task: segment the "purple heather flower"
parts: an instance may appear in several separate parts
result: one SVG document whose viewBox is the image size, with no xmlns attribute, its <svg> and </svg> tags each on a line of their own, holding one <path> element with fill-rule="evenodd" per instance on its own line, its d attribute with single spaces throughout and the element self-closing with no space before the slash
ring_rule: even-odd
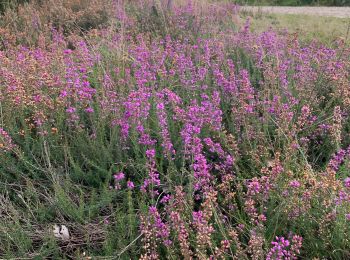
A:
<svg viewBox="0 0 350 260">
<path fill-rule="evenodd" d="M 169 194 L 165 195 L 160 201 L 162 203 L 166 203 L 171 199 L 171 195 Z"/>
<path fill-rule="evenodd" d="M 133 182 L 131 181 L 127 181 L 127 186 L 129 190 L 130 188 L 130 190 L 134 188 L 135 187 Z"/>
<path fill-rule="evenodd" d="M 76 108 L 72 107 L 68 107 L 66 110 L 67 113 L 74 113 L 76 110 Z"/>
<path fill-rule="evenodd" d="M 346 188 L 350 188 L 350 177 L 347 177 L 344 181 L 344 185 Z"/>
<path fill-rule="evenodd" d="M 155 150 L 154 149 L 150 149 L 146 151 L 146 156 L 149 158 L 154 158 L 155 156 Z"/>
<path fill-rule="evenodd" d="M 89 107 L 85 109 L 85 112 L 89 113 L 93 113 L 94 111 L 94 109 L 90 107 Z"/>
<path fill-rule="evenodd" d="M 118 173 L 114 175 L 114 179 L 117 181 L 119 181 L 123 179 L 124 179 L 125 176 L 123 172 L 119 172 L 121 173 Z"/>
<path fill-rule="evenodd" d="M 300 182 L 296 180 L 292 180 L 294 181 L 290 181 L 289 186 L 293 188 L 299 188 L 300 186 Z"/>
</svg>

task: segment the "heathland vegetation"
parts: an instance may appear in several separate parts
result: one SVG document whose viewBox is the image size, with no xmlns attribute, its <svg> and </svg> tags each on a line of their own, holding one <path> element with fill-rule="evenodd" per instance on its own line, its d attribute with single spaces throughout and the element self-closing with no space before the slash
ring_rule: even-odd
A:
<svg viewBox="0 0 350 260">
<path fill-rule="evenodd" d="M 307 35 L 302 31 L 294 31 L 289 21 L 289 31 L 280 27 L 260 25 L 265 18 L 242 13 L 237 5 L 227 1 L 185 0 L 169 1 L 115 0 L 34 0 L 29 3 L 8 7 L 0 17 L 0 258 L 57 259 L 255 259 L 350 259 L 350 52 L 346 26 L 342 23 L 337 34 Z"/>
</svg>

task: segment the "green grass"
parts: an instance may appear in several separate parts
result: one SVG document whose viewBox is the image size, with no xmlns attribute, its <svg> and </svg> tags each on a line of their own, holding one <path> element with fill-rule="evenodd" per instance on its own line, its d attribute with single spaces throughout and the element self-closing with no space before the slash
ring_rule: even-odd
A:
<svg viewBox="0 0 350 260">
<path fill-rule="evenodd" d="M 322 6 L 349 6 L 350 2 L 347 0 L 237 0 L 236 2 L 240 4 L 251 5 L 262 5 L 260 6 L 267 5 L 271 5 L 290 6 L 311 5 Z"/>
<path fill-rule="evenodd" d="M 251 30 L 258 32 L 263 32 L 270 28 L 281 30 L 286 30 L 290 33 L 297 33 L 299 38 L 306 41 L 317 40 L 327 45 L 331 45 L 336 39 L 344 39 L 349 45 L 350 41 L 350 19 L 342 18 L 306 15 L 288 14 L 267 14 L 260 11 L 255 13 L 244 11 L 241 17 L 244 21 L 248 16 L 251 20 Z"/>
</svg>

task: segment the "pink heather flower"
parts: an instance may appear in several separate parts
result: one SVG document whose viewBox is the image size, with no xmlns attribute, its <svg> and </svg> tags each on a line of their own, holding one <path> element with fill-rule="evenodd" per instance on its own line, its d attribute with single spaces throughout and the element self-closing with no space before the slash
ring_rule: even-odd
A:
<svg viewBox="0 0 350 260">
<path fill-rule="evenodd" d="M 251 105 L 246 105 L 245 108 L 246 112 L 249 113 L 253 113 L 254 111 L 254 107 Z"/>
<path fill-rule="evenodd" d="M 38 103 L 40 103 L 42 99 L 43 98 L 39 95 L 34 95 L 33 98 L 34 101 Z"/>
<path fill-rule="evenodd" d="M 300 148 L 299 144 L 298 144 L 295 142 L 294 141 L 291 145 L 292 148 L 295 149 L 296 149 Z"/>
<path fill-rule="evenodd" d="M 192 213 L 193 217 L 193 221 L 196 222 L 202 222 L 203 216 L 203 212 L 201 211 L 195 212 L 195 211 Z"/>
<path fill-rule="evenodd" d="M 347 177 L 344 181 L 344 185 L 346 188 L 350 188 L 350 177 Z"/>
<path fill-rule="evenodd" d="M 164 102 L 163 104 L 162 102 L 157 104 L 157 114 L 159 122 L 161 129 L 161 133 L 163 140 L 162 146 L 164 149 L 165 156 L 166 155 L 174 155 L 175 153 L 175 149 L 174 151 L 173 145 L 171 141 L 169 131 L 168 129 L 167 116 L 165 109 Z"/>
<path fill-rule="evenodd" d="M 344 190 L 340 190 L 342 191 L 339 191 L 338 197 L 335 198 L 335 201 L 336 205 L 339 205 L 345 201 L 348 200 L 347 192 L 344 191 Z"/>
<path fill-rule="evenodd" d="M 345 215 L 347 221 L 350 221 L 350 213 L 349 213 Z"/>
<path fill-rule="evenodd" d="M 262 214 L 258 216 L 258 218 L 261 222 L 265 222 L 267 220 L 265 215 L 263 214 Z"/>
<path fill-rule="evenodd" d="M 3 150 L 6 152 L 7 151 L 11 150 L 17 146 L 13 144 L 12 139 L 8 133 L 2 128 L 0 128 L 0 151 Z"/>
<path fill-rule="evenodd" d="M 60 98 L 61 96 L 62 98 L 67 96 L 68 94 L 66 90 L 62 90 L 60 94 Z"/>
<path fill-rule="evenodd" d="M 294 180 L 290 182 L 289 185 L 290 187 L 295 188 L 299 188 L 300 186 L 300 182 L 296 180 Z"/>
<path fill-rule="evenodd" d="M 127 186 L 129 190 L 130 188 L 130 190 L 134 188 L 135 187 L 133 182 L 131 181 L 127 181 Z"/>
<path fill-rule="evenodd" d="M 302 114 L 309 114 L 310 113 L 310 109 L 309 106 L 305 105 L 304 105 L 301 110 Z"/>
<path fill-rule="evenodd" d="M 70 49 L 65 49 L 64 52 L 64 54 L 68 54 L 68 55 L 72 53 L 73 51 Z"/>
<path fill-rule="evenodd" d="M 303 238 L 302 237 L 297 235 L 293 235 L 292 240 L 291 246 L 290 248 L 291 258 L 293 259 L 297 259 L 297 254 L 300 254 L 300 248 L 301 250 Z"/>
<path fill-rule="evenodd" d="M 157 208 L 154 206 L 150 206 L 149 209 L 149 213 L 152 214 L 152 215 L 157 213 Z"/>
<path fill-rule="evenodd" d="M 343 162 L 345 158 L 346 154 L 346 150 L 340 149 L 331 159 L 328 164 L 328 167 L 333 170 L 336 171 L 338 170 L 340 166 Z"/>
<path fill-rule="evenodd" d="M 164 245 L 168 246 L 172 243 L 170 239 L 169 240 L 170 231 L 169 227 L 166 223 L 162 221 L 161 217 L 155 206 L 151 206 L 150 208 L 149 206 L 149 215 L 152 219 L 151 220 L 153 230 L 156 231 L 156 236 L 162 240 Z"/>
<path fill-rule="evenodd" d="M 67 113 L 74 113 L 76 110 L 76 108 L 72 107 L 68 107 L 66 110 Z"/>
<path fill-rule="evenodd" d="M 158 111 L 159 110 L 163 110 L 164 108 L 164 103 L 158 103 L 157 106 Z"/>
<path fill-rule="evenodd" d="M 117 181 L 119 181 L 123 179 L 124 179 L 125 176 L 123 172 L 119 172 L 121 173 L 118 173 L 114 175 L 114 179 Z"/>
<path fill-rule="evenodd" d="M 282 237 L 276 237 L 276 240 L 270 243 L 274 246 L 270 249 L 266 257 L 267 260 L 272 260 L 293 259 L 297 259 L 297 255 L 300 254 L 300 249 L 302 245 L 302 237 L 301 237 L 297 235 L 290 235 L 291 241 Z"/>
<path fill-rule="evenodd" d="M 261 188 L 261 186 L 258 179 L 257 178 L 253 178 L 248 184 L 247 186 L 248 190 L 248 194 L 253 195 L 255 195 L 259 193 Z"/>
<path fill-rule="evenodd" d="M 85 109 L 85 112 L 89 113 L 93 113 L 94 111 L 94 109 L 90 107 L 89 107 Z"/>
<path fill-rule="evenodd" d="M 162 203 L 166 203 L 171 199 L 171 195 L 168 194 L 164 196 L 160 201 Z"/>
<path fill-rule="evenodd" d="M 266 257 L 267 260 L 277 259 L 281 260 L 284 259 L 289 256 L 289 251 L 288 253 L 287 247 L 289 247 L 290 243 L 288 240 L 283 237 L 276 237 L 276 241 L 271 242 L 271 243 L 273 246 L 268 253 Z"/>
<path fill-rule="evenodd" d="M 155 156 L 155 150 L 154 149 L 150 149 L 146 151 L 146 156 L 149 158 L 154 158 Z"/>
</svg>

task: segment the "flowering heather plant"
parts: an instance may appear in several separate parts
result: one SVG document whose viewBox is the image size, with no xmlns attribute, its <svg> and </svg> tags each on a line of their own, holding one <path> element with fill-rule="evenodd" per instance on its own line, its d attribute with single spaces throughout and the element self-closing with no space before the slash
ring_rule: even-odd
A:
<svg viewBox="0 0 350 260">
<path fill-rule="evenodd" d="M 292 244 L 291 246 L 291 242 L 283 237 L 276 237 L 276 241 L 272 242 L 273 247 L 272 247 L 267 255 L 266 259 L 270 260 L 273 259 L 297 259 L 297 258 L 296 254 L 300 253 L 299 249 L 301 248 L 302 244 L 302 238 L 296 235 L 292 237 Z"/>
<path fill-rule="evenodd" d="M 240 9 L 234 4 L 199 1 L 174 1 L 172 8 L 166 9 L 165 1 L 123 1 L 85 0 L 52 2 L 47 16 L 43 12 L 45 4 L 35 1 L 19 7 L 12 21 L 9 17 L 16 10 L 9 10 L 1 17 L 0 78 L 0 256 L 6 258 L 86 258 L 98 256 L 128 259 L 312 259 L 316 258 L 345 259 L 350 258 L 350 178 L 349 93 L 350 50 L 340 42 L 329 48 L 316 41 L 304 42 L 287 32 L 271 29 L 262 33 L 251 32 L 249 21 L 242 25 L 239 21 Z M 46 227 L 62 223 L 69 229 L 69 241 L 53 237 Z M 96 24 L 89 25 L 85 17 L 91 15 Z"/>
<path fill-rule="evenodd" d="M 12 138 L 10 136 L 4 129 L 0 128 L 0 147 L 3 152 L 7 152 L 13 150 L 15 148 L 15 144 L 13 144 Z"/>
</svg>

